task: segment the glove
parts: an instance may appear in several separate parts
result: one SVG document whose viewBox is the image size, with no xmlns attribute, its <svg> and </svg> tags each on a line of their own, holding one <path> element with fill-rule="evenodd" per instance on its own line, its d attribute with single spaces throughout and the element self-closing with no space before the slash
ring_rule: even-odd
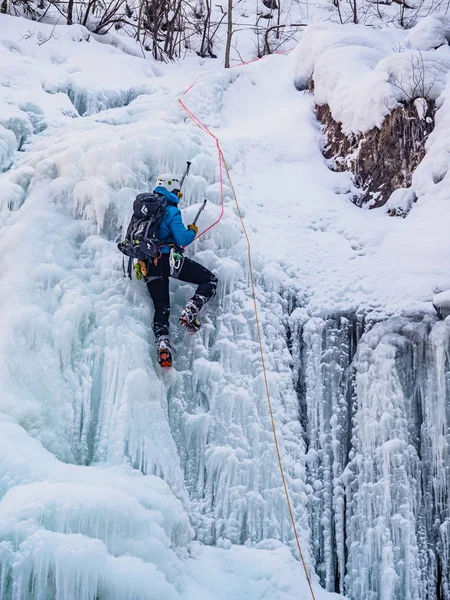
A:
<svg viewBox="0 0 450 600">
<path fill-rule="evenodd" d="M 198 233 L 198 227 L 194 224 L 189 224 L 187 227 L 188 231 L 189 230 L 195 231 L 194 232 L 196 236 Z"/>
</svg>

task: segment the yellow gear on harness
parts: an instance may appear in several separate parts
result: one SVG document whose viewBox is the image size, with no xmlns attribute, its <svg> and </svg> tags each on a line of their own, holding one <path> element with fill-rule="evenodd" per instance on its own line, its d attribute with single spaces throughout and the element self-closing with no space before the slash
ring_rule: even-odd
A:
<svg viewBox="0 0 450 600">
<path fill-rule="evenodd" d="M 145 261 L 139 260 L 138 260 L 136 264 L 134 266 L 136 277 L 139 281 L 140 280 L 147 275 L 147 270 Z"/>
</svg>

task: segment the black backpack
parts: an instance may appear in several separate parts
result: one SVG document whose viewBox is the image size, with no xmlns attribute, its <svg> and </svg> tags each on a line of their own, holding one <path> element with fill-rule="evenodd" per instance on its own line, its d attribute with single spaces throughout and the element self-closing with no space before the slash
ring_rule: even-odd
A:
<svg viewBox="0 0 450 600">
<path fill-rule="evenodd" d="M 146 260 L 157 257 L 161 243 L 158 237 L 160 225 L 163 219 L 167 204 L 167 200 L 162 195 L 154 193 L 141 193 L 136 198 L 133 204 L 133 213 L 126 234 L 125 239 L 117 245 L 119 250 L 125 255 L 129 257 L 128 272 L 130 279 L 133 259 L 142 260 Z"/>
</svg>

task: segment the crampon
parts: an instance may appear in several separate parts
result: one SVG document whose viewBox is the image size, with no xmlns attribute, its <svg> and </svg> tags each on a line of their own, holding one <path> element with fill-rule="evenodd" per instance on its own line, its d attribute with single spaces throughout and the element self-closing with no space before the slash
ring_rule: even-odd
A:
<svg viewBox="0 0 450 600">
<path fill-rule="evenodd" d="M 172 366 L 172 356 L 170 344 L 169 340 L 166 338 L 161 338 L 157 343 L 158 361 L 161 367 L 167 368 Z"/>
<path fill-rule="evenodd" d="M 198 309 L 194 302 L 190 301 L 180 314 L 179 321 L 189 332 L 194 333 L 198 331 L 201 325 L 198 316 Z"/>
</svg>

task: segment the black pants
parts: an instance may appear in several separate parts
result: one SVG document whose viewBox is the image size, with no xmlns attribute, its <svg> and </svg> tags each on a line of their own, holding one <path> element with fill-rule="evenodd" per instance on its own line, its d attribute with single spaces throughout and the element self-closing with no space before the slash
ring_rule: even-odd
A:
<svg viewBox="0 0 450 600">
<path fill-rule="evenodd" d="M 203 305 L 215 295 L 218 281 L 216 276 L 210 271 L 198 263 L 188 258 L 183 258 L 183 263 L 178 272 L 170 273 L 169 254 L 163 254 L 156 265 L 148 261 L 146 281 L 148 289 L 152 298 L 155 310 L 153 328 L 156 338 L 163 335 L 168 335 L 169 331 L 170 302 L 169 289 L 169 277 L 173 277 L 182 281 L 197 284 L 197 289 L 192 300 L 200 311 Z"/>
</svg>

